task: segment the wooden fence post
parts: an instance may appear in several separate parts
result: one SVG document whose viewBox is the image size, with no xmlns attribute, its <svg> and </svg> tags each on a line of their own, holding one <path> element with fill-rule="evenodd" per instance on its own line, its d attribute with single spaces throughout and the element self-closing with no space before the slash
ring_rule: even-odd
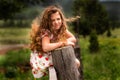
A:
<svg viewBox="0 0 120 80">
<path fill-rule="evenodd" d="M 83 65 L 81 55 L 81 51 L 79 41 L 79 36 L 76 32 L 76 37 L 77 41 L 75 47 L 74 46 L 75 55 L 80 62 L 80 67 L 78 69 L 80 74 L 79 78 L 80 76 L 79 80 L 84 80 L 83 71 Z"/>
<path fill-rule="evenodd" d="M 74 49 L 75 53 L 75 54 L 77 58 L 80 62 L 80 67 L 78 69 L 80 74 L 79 79 L 80 80 L 84 80 L 83 73 L 83 65 L 81 57 L 80 48 L 78 44 L 77 47 L 76 45 Z"/>
<path fill-rule="evenodd" d="M 55 50 L 51 52 L 53 61 L 53 64 L 57 74 L 57 79 L 60 80 L 79 80 L 80 73 L 79 72 L 77 66 L 75 62 L 75 60 L 76 56 L 75 58 L 74 48 L 71 46 L 65 46 L 67 47 L 60 48 Z"/>
</svg>

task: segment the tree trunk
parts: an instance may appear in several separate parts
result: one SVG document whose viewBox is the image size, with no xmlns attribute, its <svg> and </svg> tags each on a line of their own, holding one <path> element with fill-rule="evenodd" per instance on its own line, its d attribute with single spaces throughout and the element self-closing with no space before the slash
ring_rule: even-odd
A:
<svg viewBox="0 0 120 80">
<path fill-rule="evenodd" d="M 80 73 L 79 72 L 77 66 L 75 62 L 75 58 L 77 57 L 75 57 L 74 48 L 71 46 L 65 46 L 67 47 L 60 48 L 53 51 L 52 52 L 53 64 L 55 68 L 57 75 L 57 79 L 60 80 L 79 80 Z"/>
</svg>

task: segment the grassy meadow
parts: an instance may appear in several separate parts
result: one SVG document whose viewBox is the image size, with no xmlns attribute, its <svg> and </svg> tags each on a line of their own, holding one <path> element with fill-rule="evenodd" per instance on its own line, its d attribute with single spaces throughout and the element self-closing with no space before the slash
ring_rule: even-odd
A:
<svg viewBox="0 0 120 80">
<path fill-rule="evenodd" d="M 85 80 L 120 80 L 120 61 L 119 63 L 120 55 L 120 29 L 115 29 L 117 30 L 112 31 L 112 36 L 110 37 L 106 37 L 106 34 L 99 36 L 98 35 L 98 39 L 100 46 L 100 51 L 96 53 L 90 53 L 88 49 L 89 41 L 88 43 L 88 38 L 84 39 L 85 38 L 80 38 L 81 56 L 83 61 L 83 65 L 84 69 L 83 68 L 84 76 Z"/>
<path fill-rule="evenodd" d="M 30 34 L 29 36 L 30 29 L 28 28 L 0 28 L 0 44 L 26 44 L 30 41 L 29 40 Z"/>
<path fill-rule="evenodd" d="M 106 33 L 102 35 L 98 36 L 98 40 L 100 45 L 100 51 L 95 53 L 90 53 L 88 49 L 89 43 L 89 37 L 83 38 L 81 35 L 79 40 L 81 51 L 81 55 L 83 66 L 84 80 L 120 80 L 120 61 L 119 63 L 120 55 L 120 29 L 116 29 L 112 31 L 112 36 L 110 37 L 106 37 Z M 30 50 L 28 49 L 20 49 L 22 50 L 12 51 L 6 52 L 8 53 L 4 55 L 0 55 L 0 80 L 34 80 L 34 79 L 31 73 L 31 69 L 26 69 L 29 65 Z M 30 29 L 28 28 L 0 28 L 0 45 L 9 44 L 28 44 L 29 42 L 29 33 Z M 48 80 L 48 76 L 47 76 L 38 80 Z M 2 71 L 2 69 L 5 69 L 5 71 Z M 25 69 L 23 68 L 24 66 L 25 68 Z"/>
</svg>

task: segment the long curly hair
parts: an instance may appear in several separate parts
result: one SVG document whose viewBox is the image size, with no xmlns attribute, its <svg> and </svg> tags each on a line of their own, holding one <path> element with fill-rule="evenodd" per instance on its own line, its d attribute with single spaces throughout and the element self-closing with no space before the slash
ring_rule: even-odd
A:
<svg viewBox="0 0 120 80">
<path fill-rule="evenodd" d="M 65 17 L 63 13 L 61 8 L 57 6 L 48 6 L 50 7 L 46 7 L 42 13 L 43 14 L 41 14 L 33 20 L 31 27 L 32 25 L 32 27 L 30 35 L 31 39 L 30 48 L 33 52 L 34 51 L 42 52 L 42 41 L 41 40 L 42 32 L 45 30 L 49 31 L 50 33 L 54 35 L 54 37 L 55 37 L 57 38 L 53 41 L 51 42 L 57 42 L 61 41 L 66 40 L 66 36 L 65 32 L 67 28 L 66 18 Z M 58 32 L 57 30 L 57 32 L 52 29 L 51 27 L 52 25 L 51 18 L 50 18 L 52 14 L 57 13 L 55 12 L 59 12 L 60 16 L 61 16 L 62 24 L 59 30 Z"/>
</svg>

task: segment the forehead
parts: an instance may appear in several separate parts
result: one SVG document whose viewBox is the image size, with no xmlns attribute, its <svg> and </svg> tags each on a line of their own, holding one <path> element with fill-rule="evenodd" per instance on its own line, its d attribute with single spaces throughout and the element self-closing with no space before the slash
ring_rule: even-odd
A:
<svg viewBox="0 0 120 80">
<path fill-rule="evenodd" d="M 59 12 L 57 12 L 52 14 L 51 15 L 51 19 L 52 19 L 56 18 L 61 17 Z"/>
</svg>

